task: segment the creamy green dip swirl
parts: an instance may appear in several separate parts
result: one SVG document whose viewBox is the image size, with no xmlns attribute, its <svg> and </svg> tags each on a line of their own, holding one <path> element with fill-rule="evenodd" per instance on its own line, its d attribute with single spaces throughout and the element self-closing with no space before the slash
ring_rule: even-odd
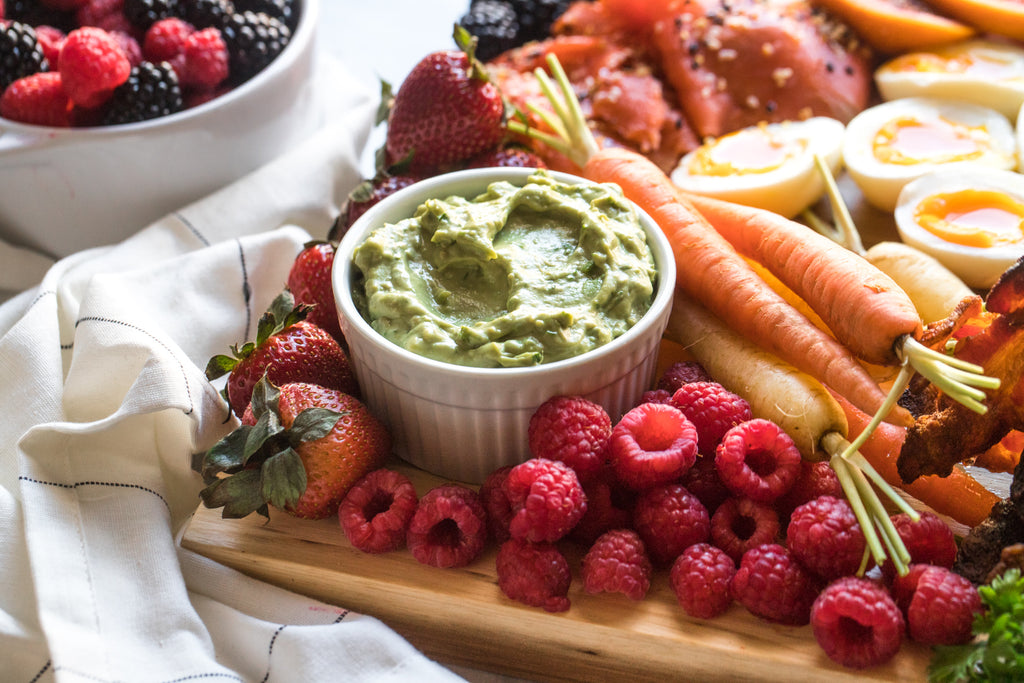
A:
<svg viewBox="0 0 1024 683">
<path fill-rule="evenodd" d="M 565 184 L 538 170 L 520 187 L 507 182 L 494 182 L 485 193 L 471 199 L 456 196 L 425 201 L 410 218 L 375 229 L 354 252 L 354 262 L 362 276 L 354 288 L 353 299 L 368 323 L 386 339 L 416 354 L 444 362 L 474 367 L 523 367 L 563 360 L 602 346 L 626 332 L 641 319 L 652 303 L 657 270 L 636 210 L 615 185 Z"/>
</svg>

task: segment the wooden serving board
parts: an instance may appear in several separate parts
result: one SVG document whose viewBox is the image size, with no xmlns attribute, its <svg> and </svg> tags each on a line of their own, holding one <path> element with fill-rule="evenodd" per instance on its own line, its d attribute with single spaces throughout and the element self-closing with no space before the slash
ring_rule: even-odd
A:
<svg viewBox="0 0 1024 683">
<path fill-rule="evenodd" d="M 646 599 L 635 602 L 619 594 L 587 594 L 578 575 L 580 555 L 567 557 L 574 568 L 569 611 L 553 614 L 506 599 L 497 586 L 494 545 L 465 569 L 439 569 L 419 564 L 406 549 L 382 555 L 366 554 L 350 546 L 336 520 L 308 521 L 272 511 L 270 521 L 255 514 L 240 520 L 221 519 L 219 511 L 199 507 L 181 541 L 186 548 L 272 584 L 342 607 L 379 618 L 427 655 L 443 663 L 542 681 L 846 681 L 924 681 L 931 650 L 906 640 L 899 654 L 887 665 L 865 671 L 846 669 L 829 661 L 813 638 L 810 627 L 779 627 L 752 616 L 737 603 L 723 616 L 707 621 L 689 618 L 676 602 L 665 570 L 657 571 Z M 403 463 L 392 464 L 411 478 L 421 494 L 442 480 Z"/>
</svg>

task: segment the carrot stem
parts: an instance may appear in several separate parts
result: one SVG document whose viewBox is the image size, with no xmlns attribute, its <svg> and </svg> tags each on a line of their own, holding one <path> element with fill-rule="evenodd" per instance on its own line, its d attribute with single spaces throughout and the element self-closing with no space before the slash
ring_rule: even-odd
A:
<svg viewBox="0 0 1024 683">
<path fill-rule="evenodd" d="M 837 183 L 828 165 L 820 155 L 814 154 L 814 160 L 815 164 L 823 178 L 826 187 L 826 191 L 837 225 L 836 231 L 841 237 L 838 242 L 856 254 L 865 255 L 865 250 L 859 232 L 853 220 L 846 203 L 843 199 Z"/>
<path fill-rule="evenodd" d="M 901 358 L 929 381 L 951 398 L 976 413 L 983 415 L 989 410 L 982 402 L 987 397 L 982 389 L 998 389 L 1000 385 L 999 378 L 983 375 L 983 367 L 940 353 L 907 336 L 897 349 Z"/>
<path fill-rule="evenodd" d="M 904 576 L 910 559 L 909 554 L 878 494 L 879 490 L 901 510 L 915 520 L 920 516 L 874 469 L 868 461 L 856 450 L 848 454 L 850 443 L 839 432 L 830 432 L 822 437 L 822 447 L 832 455 L 830 463 L 837 476 L 864 534 L 867 547 L 877 564 L 882 564 L 887 557 L 892 561 L 898 573 Z M 862 570 L 866 569 L 866 563 L 862 563 Z"/>
<path fill-rule="evenodd" d="M 845 460 L 837 454 L 832 456 L 830 464 L 836 475 L 865 537 L 866 544 L 876 562 L 881 565 L 886 556 L 886 552 L 881 543 L 872 519 L 861 498 L 859 490 L 853 478 L 852 469 Z"/>
<path fill-rule="evenodd" d="M 843 453 L 843 457 L 847 458 L 864 444 L 896 403 L 908 385 L 913 376 L 914 370 L 908 364 L 903 363 L 885 400 L 865 428 L 846 449 Z"/>
</svg>

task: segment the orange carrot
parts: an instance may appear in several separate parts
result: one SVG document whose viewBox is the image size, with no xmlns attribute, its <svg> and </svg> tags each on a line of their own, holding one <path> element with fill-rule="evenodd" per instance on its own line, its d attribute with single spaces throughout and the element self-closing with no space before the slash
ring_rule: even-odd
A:
<svg viewBox="0 0 1024 683">
<path fill-rule="evenodd" d="M 885 400 L 885 393 L 846 348 L 800 313 L 768 285 L 691 204 L 681 198 L 676 187 L 660 168 L 641 154 L 622 148 L 605 148 L 591 153 L 582 170 L 582 175 L 596 182 L 617 184 L 626 196 L 650 214 L 663 230 L 672 245 L 677 267 L 677 285 L 704 305 L 728 325 L 775 355 L 840 392 L 865 412 L 875 413 Z"/>
<path fill-rule="evenodd" d="M 967 526 L 976 526 L 988 516 L 999 497 L 987 489 L 961 467 L 954 467 L 952 473 L 945 478 L 934 475 L 922 476 L 909 484 L 904 485 L 897 471 L 896 462 L 906 436 L 906 428 L 884 423 L 878 425 L 869 438 L 860 446 L 859 451 L 885 481 L 901 489 L 938 513 L 943 514 Z M 870 417 L 853 406 L 841 396 L 833 392 L 834 396 L 846 414 L 851 438 L 857 437 L 870 421 Z"/>
<path fill-rule="evenodd" d="M 895 365 L 899 362 L 897 348 L 905 337 L 920 337 L 923 327 L 919 313 L 910 298 L 891 278 L 865 259 L 810 228 L 773 212 L 680 191 L 709 221 L 726 240 L 742 254 L 761 263 L 811 306 L 842 343 L 858 357 L 871 363 Z"/>
<path fill-rule="evenodd" d="M 1012 429 L 1001 441 L 976 457 L 974 464 L 992 472 L 1013 473 L 1019 462 L 1024 448 L 1024 432 Z"/>
</svg>

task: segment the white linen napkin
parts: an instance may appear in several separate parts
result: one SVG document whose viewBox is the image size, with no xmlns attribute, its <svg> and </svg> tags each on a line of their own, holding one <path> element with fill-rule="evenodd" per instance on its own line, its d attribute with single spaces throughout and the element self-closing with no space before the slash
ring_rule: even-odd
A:
<svg viewBox="0 0 1024 683">
<path fill-rule="evenodd" d="M 0 249 L 0 272 L 12 274 L 1 286 L 16 288 L 15 272 L 38 283 L 0 305 L 0 626 L 0 681 L 22 683 L 56 681 L 88 682 L 265 681 L 460 680 L 456 675 L 425 657 L 380 621 L 271 587 L 181 548 L 177 540 L 197 505 L 202 481 L 190 468 L 191 455 L 206 449 L 237 424 L 203 371 L 207 358 L 253 336 L 259 315 L 283 287 L 291 262 L 309 237 L 324 237 L 347 191 L 359 180 L 358 162 L 372 123 L 376 100 L 352 80 L 335 84 L 346 96 L 328 112 L 329 123 L 302 146 L 243 179 L 163 219 L 118 245 L 83 251 L 51 265 L 9 247 Z"/>
</svg>

